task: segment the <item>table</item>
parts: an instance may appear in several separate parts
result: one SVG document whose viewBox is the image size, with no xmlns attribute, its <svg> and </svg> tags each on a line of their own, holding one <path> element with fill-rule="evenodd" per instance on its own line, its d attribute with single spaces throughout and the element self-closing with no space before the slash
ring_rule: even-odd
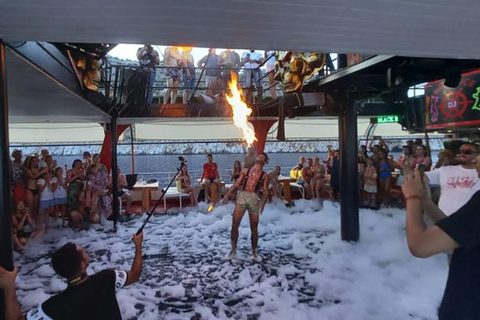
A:
<svg viewBox="0 0 480 320">
<path fill-rule="evenodd" d="M 148 212 L 149 208 L 150 210 L 151 191 L 158 191 L 159 187 L 157 182 L 148 184 L 144 184 L 137 182 L 133 187 L 134 191 L 135 190 L 141 191 L 142 197 L 142 210 L 144 210 L 144 212 Z"/>
<path fill-rule="evenodd" d="M 288 201 L 290 203 L 292 202 L 291 195 L 291 188 L 290 183 L 292 182 L 296 182 L 297 180 L 293 178 L 285 176 L 279 176 L 278 181 L 283 184 L 284 199 Z"/>
</svg>

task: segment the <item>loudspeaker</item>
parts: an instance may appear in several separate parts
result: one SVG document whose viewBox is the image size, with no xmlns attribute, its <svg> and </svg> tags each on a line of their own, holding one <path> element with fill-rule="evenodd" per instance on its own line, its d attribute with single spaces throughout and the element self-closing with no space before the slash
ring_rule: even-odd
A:
<svg viewBox="0 0 480 320">
<path fill-rule="evenodd" d="M 119 102 L 123 105 L 129 104 L 130 108 L 137 109 L 143 109 L 146 105 L 146 90 L 150 72 L 136 69 L 120 69 L 119 91 L 120 89 L 119 98 Z"/>
</svg>

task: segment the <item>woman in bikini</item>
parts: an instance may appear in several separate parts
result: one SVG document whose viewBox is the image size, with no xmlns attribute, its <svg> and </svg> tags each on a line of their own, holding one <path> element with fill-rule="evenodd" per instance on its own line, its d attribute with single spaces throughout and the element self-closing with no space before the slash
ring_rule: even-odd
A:
<svg viewBox="0 0 480 320">
<path fill-rule="evenodd" d="M 32 213 L 34 219 L 37 220 L 38 216 L 38 210 L 40 199 L 40 195 L 39 190 L 37 186 L 37 181 L 40 176 L 47 172 L 48 168 L 40 168 L 39 163 L 38 157 L 31 156 L 26 158 L 25 162 L 25 166 L 26 188 L 26 203 L 28 207 Z"/>
<path fill-rule="evenodd" d="M 234 183 L 239 178 L 242 168 L 240 161 L 235 161 L 234 163 L 234 167 L 232 171 L 231 172 L 231 181 Z"/>
<path fill-rule="evenodd" d="M 183 165 L 179 174 L 176 179 L 180 184 L 180 191 L 184 193 L 188 193 L 190 195 L 190 199 L 192 206 L 196 206 L 197 205 L 195 187 L 194 189 L 191 185 L 191 178 L 188 172 L 188 167 L 187 165 Z"/>
<path fill-rule="evenodd" d="M 230 174 L 231 174 L 231 180 L 234 184 L 239 177 L 240 177 L 240 175 L 242 168 L 240 161 L 235 161 L 234 163 L 234 167 Z M 237 192 L 235 190 L 232 194 L 231 200 L 235 201 Z"/>
<path fill-rule="evenodd" d="M 312 197 L 313 198 L 317 198 L 318 200 L 321 196 L 321 195 L 325 188 L 325 181 L 324 183 L 325 175 L 325 168 L 319 157 L 314 157 L 314 162 L 312 167 L 313 173 L 313 178 L 311 179 Z"/>
<path fill-rule="evenodd" d="M 392 160 L 387 157 L 387 152 L 381 148 L 378 152 L 378 160 L 377 164 L 378 172 L 378 180 L 380 188 L 380 193 L 382 200 L 383 206 L 388 208 L 390 204 L 390 198 L 391 182 L 392 172 L 394 169 L 395 165 Z"/>
<path fill-rule="evenodd" d="M 432 162 L 431 158 L 427 155 L 427 149 L 424 145 L 420 145 L 415 148 L 415 152 L 414 157 L 411 163 L 413 168 L 418 168 L 419 165 L 424 165 L 425 167 L 425 171 L 429 171 L 431 170 Z"/>
</svg>

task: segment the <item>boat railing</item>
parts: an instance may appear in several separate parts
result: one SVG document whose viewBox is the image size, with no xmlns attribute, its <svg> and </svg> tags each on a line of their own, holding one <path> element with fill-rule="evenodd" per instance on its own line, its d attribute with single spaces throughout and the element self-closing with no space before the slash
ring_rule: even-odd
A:
<svg viewBox="0 0 480 320">
<path fill-rule="evenodd" d="M 155 180 L 159 182 L 159 186 L 163 187 L 167 186 L 170 181 L 174 178 L 177 172 L 175 171 L 160 171 L 158 172 L 144 172 L 138 173 L 137 181 L 141 182 L 144 181 Z M 221 180 L 228 184 L 233 183 L 231 180 L 231 173 L 232 169 L 225 169 L 223 170 L 219 170 L 219 175 Z M 202 170 L 189 170 L 189 173 L 194 182 L 195 185 L 201 177 L 203 172 Z M 291 168 L 291 167 L 282 167 L 282 173 L 287 176 Z M 275 168 L 272 166 L 270 167 L 264 167 L 264 172 L 270 172 Z"/>
</svg>

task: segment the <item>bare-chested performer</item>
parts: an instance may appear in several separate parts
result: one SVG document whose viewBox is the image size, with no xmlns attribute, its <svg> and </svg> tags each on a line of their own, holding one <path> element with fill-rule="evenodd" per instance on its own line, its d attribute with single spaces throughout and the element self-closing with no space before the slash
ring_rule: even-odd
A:
<svg viewBox="0 0 480 320">
<path fill-rule="evenodd" d="M 250 223 L 252 252 L 253 258 L 256 262 L 260 260 L 257 255 L 258 233 L 259 214 L 263 211 L 268 195 L 268 176 L 263 170 L 263 166 L 268 163 L 268 156 L 264 153 L 260 153 L 256 158 L 255 165 L 251 168 L 247 169 L 243 169 L 239 177 L 223 198 L 222 202 L 226 202 L 230 197 L 231 193 L 238 189 L 236 200 L 236 205 L 233 213 L 231 233 L 231 243 L 232 247 L 228 258 L 233 258 L 236 254 L 239 232 L 238 230 L 242 219 L 246 210 L 248 210 Z M 262 196 L 259 195 L 262 190 Z"/>
<path fill-rule="evenodd" d="M 248 154 L 244 157 L 243 164 L 243 168 L 246 169 L 250 168 L 254 166 L 256 162 L 256 153 L 254 148 L 253 147 L 249 147 L 248 150 Z"/>
<path fill-rule="evenodd" d="M 165 91 L 163 103 L 168 104 L 170 99 L 170 103 L 176 103 L 178 90 L 179 85 L 181 76 L 181 68 L 178 66 L 181 65 L 182 61 L 181 55 L 177 47 L 168 47 L 165 49 L 164 60 L 164 64 L 167 68 L 166 69 L 167 85 L 168 89 Z"/>
</svg>

